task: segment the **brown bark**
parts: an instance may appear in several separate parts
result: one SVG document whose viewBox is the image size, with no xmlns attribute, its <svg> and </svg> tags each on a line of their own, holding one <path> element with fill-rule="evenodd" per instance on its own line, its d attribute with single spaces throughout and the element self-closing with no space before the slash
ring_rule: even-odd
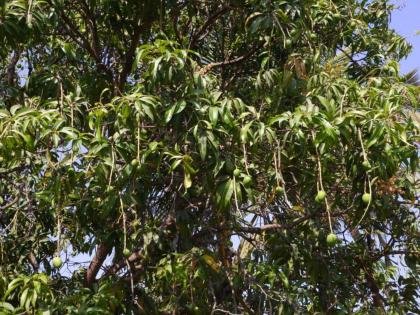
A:
<svg viewBox="0 0 420 315">
<path fill-rule="evenodd" d="M 258 46 L 251 49 L 245 54 L 236 58 L 219 62 L 215 62 L 211 63 L 200 69 L 200 74 L 204 75 L 208 73 L 212 69 L 217 67 L 221 67 L 235 64 L 244 61 L 250 57 L 257 51 L 260 46 Z"/>
<path fill-rule="evenodd" d="M 13 55 L 7 68 L 7 79 L 8 85 L 13 86 L 15 82 L 16 74 L 16 65 L 19 60 L 20 56 L 20 52 L 19 51 L 15 51 Z"/>
<path fill-rule="evenodd" d="M 356 261 L 360 264 L 363 269 L 365 273 L 365 277 L 367 286 L 371 292 L 372 296 L 373 304 L 374 307 L 381 310 L 384 310 L 384 297 L 381 295 L 379 287 L 376 282 L 371 272 L 367 266 L 365 264 L 362 258 L 360 257 L 356 257 Z"/>
<path fill-rule="evenodd" d="M 96 275 L 97 275 L 105 260 L 110 251 L 110 248 L 104 243 L 100 243 L 97 247 L 95 255 L 92 260 L 87 270 L 87 271 L 85 279 L 85 286 L 87 287 L 91 287 L 93 283 L 94 283 L 96 279 Z"/>
<path fill-rule="evenodd" d="M 108 276 L 116 274 L 118 271 L 126 266 L 126 262 L 125 259 L 123 259 L 109 268 L 104 275 L 105 277 Z M 139 250 L 129 256 L 127 259 L 127 260 L 129 263 L 133 263 L 140 260 L 144 259 L 144 257 Z"/>
<path fill-rule="evenodd" d="M 37 260 L 33 252 L 31 252 L 28 254 L 28 258 L 29 262 L 31 265 L 34 271 L 34 272 L 38 272 L 39 268 L 39 265 Z"/>
<path fill-rule="evenodd" d="M 375 280 L 372 275 L 372 274 L 366 271 L 366 276 L 365 276 L 367 284 L 372 294 L 372 296 L 373 304 L 375 308 L 384 309 L 384 303 L 383 301 L 384 299 L 380 292 L 378 285 L 377 285 Z"/>
</svg>

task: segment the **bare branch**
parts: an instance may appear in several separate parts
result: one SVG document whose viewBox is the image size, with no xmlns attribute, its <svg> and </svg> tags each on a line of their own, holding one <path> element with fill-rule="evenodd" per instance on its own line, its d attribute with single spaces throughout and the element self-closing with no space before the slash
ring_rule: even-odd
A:
<svg viewBox="0 0 420 315">
<path fill-rule="evenodd" d="M 203 75 L 207 74 L 212 69 L 216 67 L 221 67 L 234 64 L 239 63 L 247 59 L 255 53 L 261 46 L 261 45 L 255 47 L 251 49 L 245 54 L 236 58 L 219 62 L 214 62 L 207 65 L 199 70 L 199 74 Z"/>
<path fill-rule="evenodd" d="M 0 210 L 3 211 L 11 207 L 19 201 L 19 197 L 17 195 L 14 200 L 13 200 L 9 203 L 3 206 L 0 206 Z"/>
<path fill-rule="evenodd" d="M 31 252 L 28 254 L 28 258 L 29 262 L 31 265 L 35 273 L 36 272 L 39 270 L 39 265 L 35 256 L 33 252 Z"/>
<path fill-rule="evenodd" d="M 112 266 L 105 272 L 104 277 L 105 277 L 116 274 L 117 272 L 125 266 L 126 266 L 126 260 L 130 263 L 131 263 L 144 259 L 144 257 L 139 250 L 129 256 L 127 259 L 124 259 L 120 261 Z"/>
<path fill-rule="evenodd" d="M 99 271 L 109 252 L 110 252 L 110 248 L 104 243 L 102 243 L 97 246 L 97 249 L 95 255 L 92 260 L 87 270 L 85 281 L 85 285 L 86 287 L 90 287 L 95 282 L 96 276 Z"/>
<path fill-rule="evenodd" d="M 20 53 L 19 51 L 15 51 L 13 55 L 7 68 L 7 81 L 10 86 L 14 85 L 15 81 L 16 74 L 16 70 L 15 70 L 17 62 L 18 62 L 20 57 Z"/>
</svg>

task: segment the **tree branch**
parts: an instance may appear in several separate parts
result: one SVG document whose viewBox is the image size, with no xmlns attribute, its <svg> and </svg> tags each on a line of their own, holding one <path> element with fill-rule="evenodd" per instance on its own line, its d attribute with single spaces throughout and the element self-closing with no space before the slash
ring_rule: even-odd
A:
<svg viewBox="0 0 420 315">
<path fill-rule="evenodd" d="M 382 309 L 384 309 L 384 299 L 380 292 L 379 288 L 376 282 L 371 273 L 370 273 L 366 271 L 365 276 L 367 283 L 368 286 L 372 293 L 372 296 L 374 307 Z"/>
<path fill-rule="evenodd" d="M 381 295 L 379 287 L 376 282 L 370 270 L 365 266 L 364 262 L 361 257 L 357 256 L 356 255 L 356 260 L 361 266 L 364 271 L 365 275 L 366 283 L 371 292 L 372 296 L 373 304 L 375 308 L 384 309 L 384 297 Z"/>
<path fill-rule="evenodd" d="M 294 222 L 287 224 L 266 224 L 259 227 L 247 226 L 234 227 L 233 230 L 237 232 L 256 234 L 260 234 L 266 231 L 270 231 L 275 230 L 284 229 L 284 230 L 293 228 L 309 219 L 316 217 L 324 217 L 327 215 L 325 214 L 320 215 L 316 213 L 312 214 L 309 214 L 296 219 Z M 344 210 L 329 214 L 332 217 L 338 217 L 344 214 L 348 210 Z"/>
<path fill-rule="evenodd" d="M 81 1 L 81 2 L 84 9 L 86 23 L 89 25 L 90 30 L 92 34 L 92 44 L 91 46 L 96 56 L 98 56 L 100 60 L 101 58 L 101 51 L 99 38 L 97 29 L 96 20 L 93 13 L 90 9 L 88 4 L 85 0 Z"/>
<path fill-rule="evenodd" d="M 39 268 L 39 265 L 35 256 L 33 252 L 31 252 L 28 254 L 28 258 L 29 262 L 31 265 L 34 271 L 34 272 L 38 272 Z"/>
<path fill-rule="evenodd" d="M 137 21 L 137 25 L 131 38 L 131 43 L 125 57 L 125 60 L 122 71 L 120 73 L 118 80 L 118 92 L 121 93 L 127 81 L 127 79 L 132 69 L 133 64 L 135 56 L 136 49 L 138 45 L 142 32 L 150 27 L 153 20 L 151 16 L 143 23 L 139 20 Z"/>
<path fill-rule="evenodd" d="M 0 206 L 0 210 L 3 211 L 9 208 L 15 204 L 19 201 L 19 197 L 17 195 L 14 200 L 13 200 L 9 203 L 3 206 Z"/>
<path fill-rule="evenodd" d="M 56 7 L 51 1 L 47 1 L 50 5 L 60 11 L 60 15 L 64 23 L 63 24 L 67 32 L 68 36 L 78 45 L 82 48 L 86 50 L 90 56 L 94 59 L 96 63 L 96 67 L 100 70 L 104 71 L 110 77 L 113 84 L 114 79 L 113 72 L 106 65 L 102 63 L 100 51 L 94 48 L 88 41 L 86 36 L 84 36 L 65 13 L 64 11 Z M 98 41 L 99 46 L 99 38 Z"/>
<path fill-rule="evenodd" d="M 219 62 L 214 62 L 207 65 L 200 69 L 199 72 L 202 76 L 208 73 L 212 69 L 216 67 L 221 67 L 234 64 L 239 63 L 247 59 L 255 53 L 261 46 L 261 45 L 255 47 L 250 50 L 245 54 L 236 58 Z"/>
<path fill-rule="evenodd" d="M 118 271 L 126 266 L 126 260 L 130 263 L 133 263 L 140 260 L 144 259 L 144 257 L 139 250 L 129 256 L 127 259 L 124 259 L 120 260 L 120 261 L 109 268 L 105 273 L 103 277 L 105 277 L 116 274 Z"/>
<path fill-rule="evenodd" d="M 225 5 L 218 11 L 217 11 L 207 19 L 207 21 L 203 24 L 199 30 L 192 35 L 189 46 L 192 50 L 194 48 L 196 44 L 199 40 L 203 39 L 204 35 L 209 27 L 214 24 L 219 17 L 230 11 L 233 7 L 229 5 Z"/>
<path fill-rule="evenodd" d="M 16 72 L 15 70 L 17 62 L 18 62 L 20 57 L 20 53 L 19 51 L 15 51 L 13 55 L 7 68 L 7 81 L 9 86 L 13 86 L 15 82 Z"/>
<path fill-rule="evenodd" d="M 94 282 L 95 282 L 96 276 L 100 269 L 108 254 L 110 250 L 110 248 L 104 243 L 102 243 L 97 246 L 97 249 L 95 255 L 92 260 L 87 270 L 86 276 L 85 279 L 85 286 L 87 287 L 91 287 Z"/>
</svg>

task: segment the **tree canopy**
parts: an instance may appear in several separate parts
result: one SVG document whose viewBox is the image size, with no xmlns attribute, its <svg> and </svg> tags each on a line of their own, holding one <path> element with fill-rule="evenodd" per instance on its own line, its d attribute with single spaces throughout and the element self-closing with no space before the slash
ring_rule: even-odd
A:
<svg viewBox="0 0 420 315">
<path fill-rule="evenodd" d="M 406 314 L 419 312 L 419 154 L 418 88 L 399 72 L 399 61 L 410 53 L 410 45 L 388 25 L 393 6 L 389 0 L 158 0 L 1 0 L 0 7 L 0 314 Z"/>
</svg>

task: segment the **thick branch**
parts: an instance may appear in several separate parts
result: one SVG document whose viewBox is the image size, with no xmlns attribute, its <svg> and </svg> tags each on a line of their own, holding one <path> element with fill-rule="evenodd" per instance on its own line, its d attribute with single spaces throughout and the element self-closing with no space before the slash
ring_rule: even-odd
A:
<svg viewBox="0 0 420 315">
<path fill-rule="evenodd" d="M 371 292 L 372 296 L 373 304 L 375 308 L 384 309 L 384 297 L 381 295 L 379 287 L 376 282 L 372 274 L 368 268 L 369 267 L 366 267 L 362 258 L 357 256 L 356 260 L 361 266 L 364 270 L 365 275 L 366 283 Z"/>
<path fill-rule="evenodd" d="M 377 285 L 375 280 L 372 275 L 368 272 L 366 272 L 365 275 L 367 283 L 368 286 L 372 293 L 372 296 L 374 307 L 382 309 L 384 309 L 384 305 L 383 301 L 384 299 L 380 292 L 378 285 Z"/>
<path fill-rule="evenodd" d="M 116 274 L 118 271 L 126 266 L 126 260 L 130 263 L 133 263 L 140 260 L 144 259 L 144 256 L 140 253 L 142 252 L 138 251 L 132 254 L 125 260 L 125 259 L 122 260 L 112 266 L 105 272 L 104 277 L 105 277 Z"/>
<path fill-rule="evenodd" d="M 234 230 L 238 232 L 249 233 L 256 234 L 260 234 L 264 232 L 265 231 L 276 230 L 288 228 L 284 225 L 278 224 L 267 224 L 259 227 L 243 227 L 235 228 Z"/>
<path fill-rule="evenodd" d="M 34 271 L 34 272 L 38 272 L 39 268 L 39 265 L 35 256 L 33 252 L 31 252 L 28 254 L 28 258 L 29 262 L 31 265 Z"/>
<path fill-rule="evenodd" d="M 288 224 L 267 224 L 257 227 L 250 226 L 246 226 L 234 227 L 233 230 L 237 232 L 246 233 L 256 234 L 260 234 L 266 231 L 268 231 L 284 229 L 284 230 L 291 229 L 304 222 L 312 218 L 317 217 L 325 217 L 327 214 L 322 214 L 312 213 L 314 214 L 309 214 L 296 219 L 292 222 Z M 343 215 L 348 210 L 342 210 L 344 211 L 339 211 L 335 213 L 330 214 L 331 217 L 339 217 Z"/>
<path fill-rule="evenodd" d="M 95 281 L 97 273 L 98 273 L 110 250 L 110 248 L 104 243 L 102 243 L 97 246 L 97 249 L 95 255 L 92 260 L 87 270 L 85 281 L 85 286 L 88 287 L 92 286 L 92 285 Z"/>
<path fill-rule="evenodd" d="M 15 51 L 13 55 L 7 68 L 7 77 L 8 85 L 12 86 L 15 82 L 16 72 L 15 67 L 16 69 L 16 65 L 19 60 L 20 56 L 20 52 L 19 51 Z"/>
</svg>

